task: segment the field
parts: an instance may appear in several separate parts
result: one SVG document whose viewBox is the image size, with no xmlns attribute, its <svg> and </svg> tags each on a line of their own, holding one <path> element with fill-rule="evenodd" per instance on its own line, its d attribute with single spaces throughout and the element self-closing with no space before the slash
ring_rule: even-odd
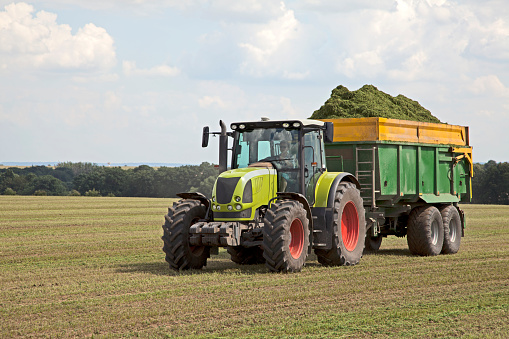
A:
<svg viewBox="0 0 509 339">
<path fill-rule="evenodd" d="M 385 238 L 379 253 L 364 256 L 358 266 L 326 268 L 319 265 L 312 254 L 301 274 L 269 274 L 263 265 L 239 266 L 230 261 L 224 250 L 212 258 L 202 271 L 171 272 L 163 258 L 161 234 L 164 215 L 172 199 L 0 196 L 0 337 L 114 337 L 216 337 L 371 338 L 402 337 L 425 338 L 442 337 L 489 338 L 509 338 L 509 206 L 463 205 L 467 218 L 467 228 L 458 254 L 433 257 L 413 257 L 407 249 L 406 238 Z"/>
</svg>

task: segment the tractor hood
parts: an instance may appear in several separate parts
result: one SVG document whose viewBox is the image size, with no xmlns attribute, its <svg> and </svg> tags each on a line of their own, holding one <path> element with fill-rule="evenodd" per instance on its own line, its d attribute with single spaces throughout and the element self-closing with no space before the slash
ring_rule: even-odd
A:
<svg viewBox="0 0 509 339">
<path fill-rule="evenodd" d="M 277 175 L 276 170 L 260 167 L 249 167 L 225 171 L 219 175 L 214 186 L 212 194 L 212 209 L 215 220 L 252 220 L 256 209 L 265 204 L 275 196 L 277 187 Z"/>
</svg>

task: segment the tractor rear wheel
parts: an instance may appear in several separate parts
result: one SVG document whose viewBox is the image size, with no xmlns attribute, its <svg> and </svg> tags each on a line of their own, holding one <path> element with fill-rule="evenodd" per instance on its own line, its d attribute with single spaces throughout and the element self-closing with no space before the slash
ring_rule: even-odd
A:
<svg viewBox="0 0 509 339">
<path fill-rule="evenodd" d="M 456 207 L 452 205 L 448 205 L 441 208 L 440 211 L 442 216 L 444 232 L 444 240 L 442 249 L 441 253 L 448 254 L 454 254 L 458 252 L 460 245 L 462 231 L 461 226 L 461 219 L 458 211 Z"/>
<path fill-rule="evenodd" d="M 261 264 L 265 262 L 263 255 L 263 250 L 260 246 L 252 247 L 248 247 L 250 248 L 239 246 L 229 247 L 228 246 L 227 251 L 231 255 L 231 260 L 236 263 L 242 265 L 248 265 Z"/>
<path fill-rule="evenodd" d="M 365 218 L 365 212 L 363 204 L 363 200 L 355 184 L 349 182 L 339 183 L 336 193 L 334 205 L 333 238 L 333 245 L 331 250 L 315 250 L 318 260 L 322 265 L 329 266 L 333 266 L 344 265 L 348 266 L 357 264 L 360 260 L 362 256 L 365 244 L 366 225 Z"/>
<path fill-rule="evenodd" d="M 407 236 L 407 241 L 409 249 L 411 253 L 423 256 L 434 256 L 441 253 L 444 239 L 444 232 L 442 216 L 439 210 L 434 206 L 429 205 L 415 208 L 410 214 L 408 223 Z"/>
<path fill-rule="evenodd" d="M 309 243 L 309 224 L 306 211 L 300 202 L 292 200 L 280 200 L 273 203 L 266 213 L 264 221 L 263 238 L 263 254 L 266 266 L 270 271 L 277 272 L 297 272 L 301 270 L 304 265 L 308 253 Z"/>
<path fill-rule="evenodd" d="M 206 261 L 210 256 L 210 247 L 206 246 L 191 246 L 189 243 L 189 229 L 192 225 L 205 217 L 206 209 L 199 201 L 185 199 L 175 203 L 168 209 L 168 213 L 165 217 L 165 224 L 162 226 L 164 231 L 162 238 L 164 242 L 163 250 L 166 254 L 166 260 L 173 270 L 200 269 L 206 265 Z"/>
</svg>

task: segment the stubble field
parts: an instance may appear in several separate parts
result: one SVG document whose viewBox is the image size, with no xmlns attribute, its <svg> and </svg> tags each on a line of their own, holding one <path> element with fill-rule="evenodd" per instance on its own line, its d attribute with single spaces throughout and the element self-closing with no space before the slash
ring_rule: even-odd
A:
<svg viewBox="0 0 509 339">
<path fill-rule="evenodd" d="M 161 234 L 164 215 L 173 199 L 0 196 L 0 337 L 92 337 L 96 338 L 141 337 L 256 337 L 333 338 L 337 337 L 368 338 L 402 337 L 429 338 L 438 337 L 509 338 L 509 206 L 463 205 L 467 218 L 467 228 L 458 254 L 433 257 L 413 257 L 407 249 L 406 238 L 387 237 L 378 253 L 365 255 L 358 266 L 350 267 L 321 267 L 312 254 L 302 272 L 295 274 L 270 274 L 263 265 L 241 266 L 232 263 L 225 251 L 211 258 L 206 268 L 199 271 L 171 272 L 163 258 Z"/>
</svg>

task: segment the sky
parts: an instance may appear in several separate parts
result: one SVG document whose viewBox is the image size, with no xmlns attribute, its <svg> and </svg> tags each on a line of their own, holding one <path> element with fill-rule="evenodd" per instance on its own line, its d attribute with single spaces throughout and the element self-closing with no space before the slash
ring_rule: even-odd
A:
<svg viewBox="0 0 509 339">
<path fill-rule="evenodd" d="M 258 120 L 263 116 L 273 119 L 307 118 L 329 98 L 332 90 L 341 84 L 353 91 L 368 83 L 391 95 L 402 94 L 418 102 L 443 122 L 470 127 L 470 142 L 475 162 L 509 161 L 509 2 L 505 0 L 300 0 L 273 1 L 269 0 L 48 0 L 17 2 L 0 0 L 0 162 L 185 163 L 183 164 L 218 163 L 218 138 L 211 138 L 209 148 L 201 148 L 201 136 L 203 125 L 219 132 L 219 119 L 229 125 L 235 121 Z"/>
</svg>

